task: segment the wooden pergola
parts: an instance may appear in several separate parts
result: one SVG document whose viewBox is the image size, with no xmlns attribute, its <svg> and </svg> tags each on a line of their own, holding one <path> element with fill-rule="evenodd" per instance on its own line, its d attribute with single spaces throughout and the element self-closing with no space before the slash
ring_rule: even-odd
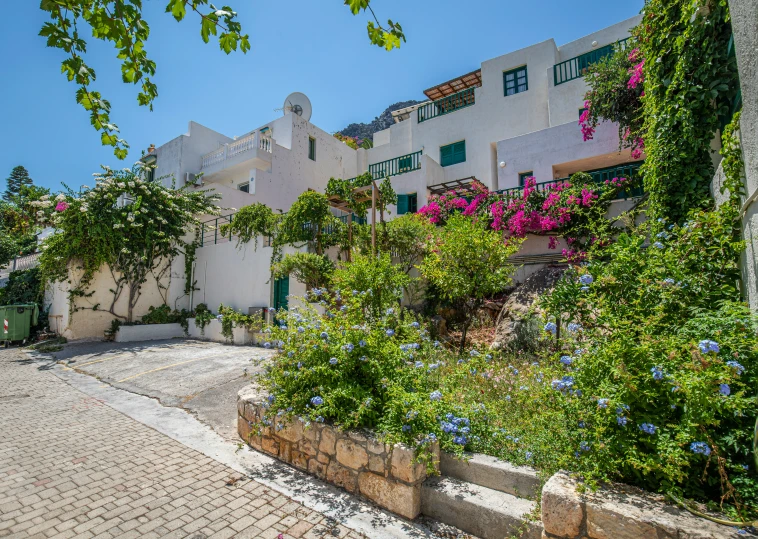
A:
<svg viewBox="0 0 758 539">
<path fill-rule="evenodd" d="M 478 181 L 475 176 L 465 178 L 436 184 L 428 187 L 430 194 L 435 195 L 441 195 L 451 191 L 455 190 L 457 194 L 464 197 L 468 196 L 472 196 L 476 194 L 472 186 L 474 181 Z"/>
<path fill-rule="evenodd" d="M 375 181 L 373 179 L 371 184 L 366 186 L 355 188 L 352 192 L 356 203 L 362 203 L 371 201 L 372 221 L 371 225 L 372 237 L 372 253 L 376 255 L 376 211 L 377 203 L 380 199 L 380 193 Z M 333 195 L 327 198 L 330 206 L 348 214 L 348 243 L 352 246 L 352 222 L 353 210 L 350 206 L 350 202 L 343 199 L 337 195 Z M 349 249 L 347 255 L 349 262 L 351 259 L 351 254 Z"/>
<path fill-rule="evenodd" d="M 456 93 L 469 88 L 482 86 L 481 69 L 477 70 L 433 87 L 424 91 L 424 94 L 433 101 L 435 101 Z"/>
</svg>

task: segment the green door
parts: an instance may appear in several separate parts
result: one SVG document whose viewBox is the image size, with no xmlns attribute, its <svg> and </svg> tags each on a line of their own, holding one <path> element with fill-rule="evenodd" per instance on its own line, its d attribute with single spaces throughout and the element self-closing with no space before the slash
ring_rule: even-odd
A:
<svg viewBox="0 0 758 539">
<path fill-rule="evenodd" d="M 289 283 L 289 277 L 285 277 L 274 281 L 274 307 L 277 311 L 282 308 L 286 310 L 288 309 Z"/>
</svg>

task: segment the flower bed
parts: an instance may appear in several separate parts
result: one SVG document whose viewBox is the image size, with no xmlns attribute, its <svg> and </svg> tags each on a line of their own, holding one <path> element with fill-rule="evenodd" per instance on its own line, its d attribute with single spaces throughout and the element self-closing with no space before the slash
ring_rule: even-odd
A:
<svg viewBox="0 0 758 539">
<path fill-rule="evenodd" d="M 351 492 L 365 497 L 383 507 L 406 518 L 412 519 L 419 515 L 421 508 L 421 483 L 427 478 L 427 467 L 424 463 L 415 461 L 413 450 L 399 444 L 393 446 L 379 442 L 371 436 L 358 432 L 344 432 L 329 425 L 309 422 L 301 418 L 282 419 L 271 426 L 260 426 L 268 412 L 269 399 L 254 388 L 242 390 L 238 396 L 238 431 L 243 440 L 254 448 Z M 439 450 L 436 444 L 433 450 L 435 466 L 439 461 Z"/>
</svg>

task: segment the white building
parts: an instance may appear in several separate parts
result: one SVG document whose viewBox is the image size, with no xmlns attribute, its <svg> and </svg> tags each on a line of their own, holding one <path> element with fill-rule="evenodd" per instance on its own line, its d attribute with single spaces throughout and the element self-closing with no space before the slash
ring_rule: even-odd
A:
<svg viewBox="0 0 758 539">
<path fill-rule="evenodd" d="M 494 191 L 519 187 L 524 177 L 533 176 L 543 183 L 581 171 L 594 172 L 602 179 L 629 175 L 636 166 L 628 150 L 620 150 L 616 125 L 600 125 L 593 141 L 583 142 L 578 122 L 587 86 L 582 77 L 585 66 L 621 46 L 640 17 L 635 17 L 559 47 L 552 39 L 483 62 L 477 70 L 424 91 L 430 101 L 393 113 L 396 124 L 374 135 L 374 148 L 354 150 L 309 122 L 309 111 L 286 111 L 283 116 L 240 137 L 232 138 L 191 121 L 188 132 L 154 149 L 145 158 L 156 164 L 155 177 L 203 188 L 214 188 L 222 197 L 223 217 L 211 219 L 203 228 L 192 276 L 185 275 L 183 260 L 177 260 L 171 273 L 169 306 L 191 309 L 201 302 L 216 310 L 220 303 L 245 311 L 254 307 L 287 305 L 287 294 L 302 295 L 305 287 L 292 279 L 273 282 L 270 278 L 271 248 L 259 243 L 257 250 L 252 243 L 238 249 L 235 240 L 223 236 L 218 226 L 229 221 L 232 210 L 260 201 L 275 210 L 286 211 L 307 188 L 323 192 L 330 177 L 352 178 L 368 171 L 378 180 L 389 176 L 399 197 L 398 208 L 391 208 L 394 215 L 416 210 L 426 203 L 429 195 L 477 179 Z M 532 237 L 525 243 L 521 253 L 537 263 L 560 259 L 560 254 L 547 249 L 547 237 Z M 146 294 L 137 311 L 146 312 L 156 294 Z M 196 283 L 191 297 L 184 293 L 187 277 Z M 629 204 L 621 201 L 615 211 Z"/>
</svg>

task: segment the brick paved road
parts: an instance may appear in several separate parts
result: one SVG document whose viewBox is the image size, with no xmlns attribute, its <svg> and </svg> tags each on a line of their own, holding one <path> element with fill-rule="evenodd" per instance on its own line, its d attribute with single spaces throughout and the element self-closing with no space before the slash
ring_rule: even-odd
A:
<svg viewBox="0 0 758 539">
<path fill-rule="evenodd" d="M 46 370 L 45 363 L 29 361 L 23 351 L 0 349 L 0 537 L 111 538 L 190 537 L 194 539 L 239 537 L 252 538 L 298 538 L 345 537 L 355 539 L 363 536 L 342 526 L 257 482 L 246 478 L 229 487 L 227 481 L 241 476 L 232 469 L 116 411 L 97 399 L 80 392 Z"/>
</svg>

